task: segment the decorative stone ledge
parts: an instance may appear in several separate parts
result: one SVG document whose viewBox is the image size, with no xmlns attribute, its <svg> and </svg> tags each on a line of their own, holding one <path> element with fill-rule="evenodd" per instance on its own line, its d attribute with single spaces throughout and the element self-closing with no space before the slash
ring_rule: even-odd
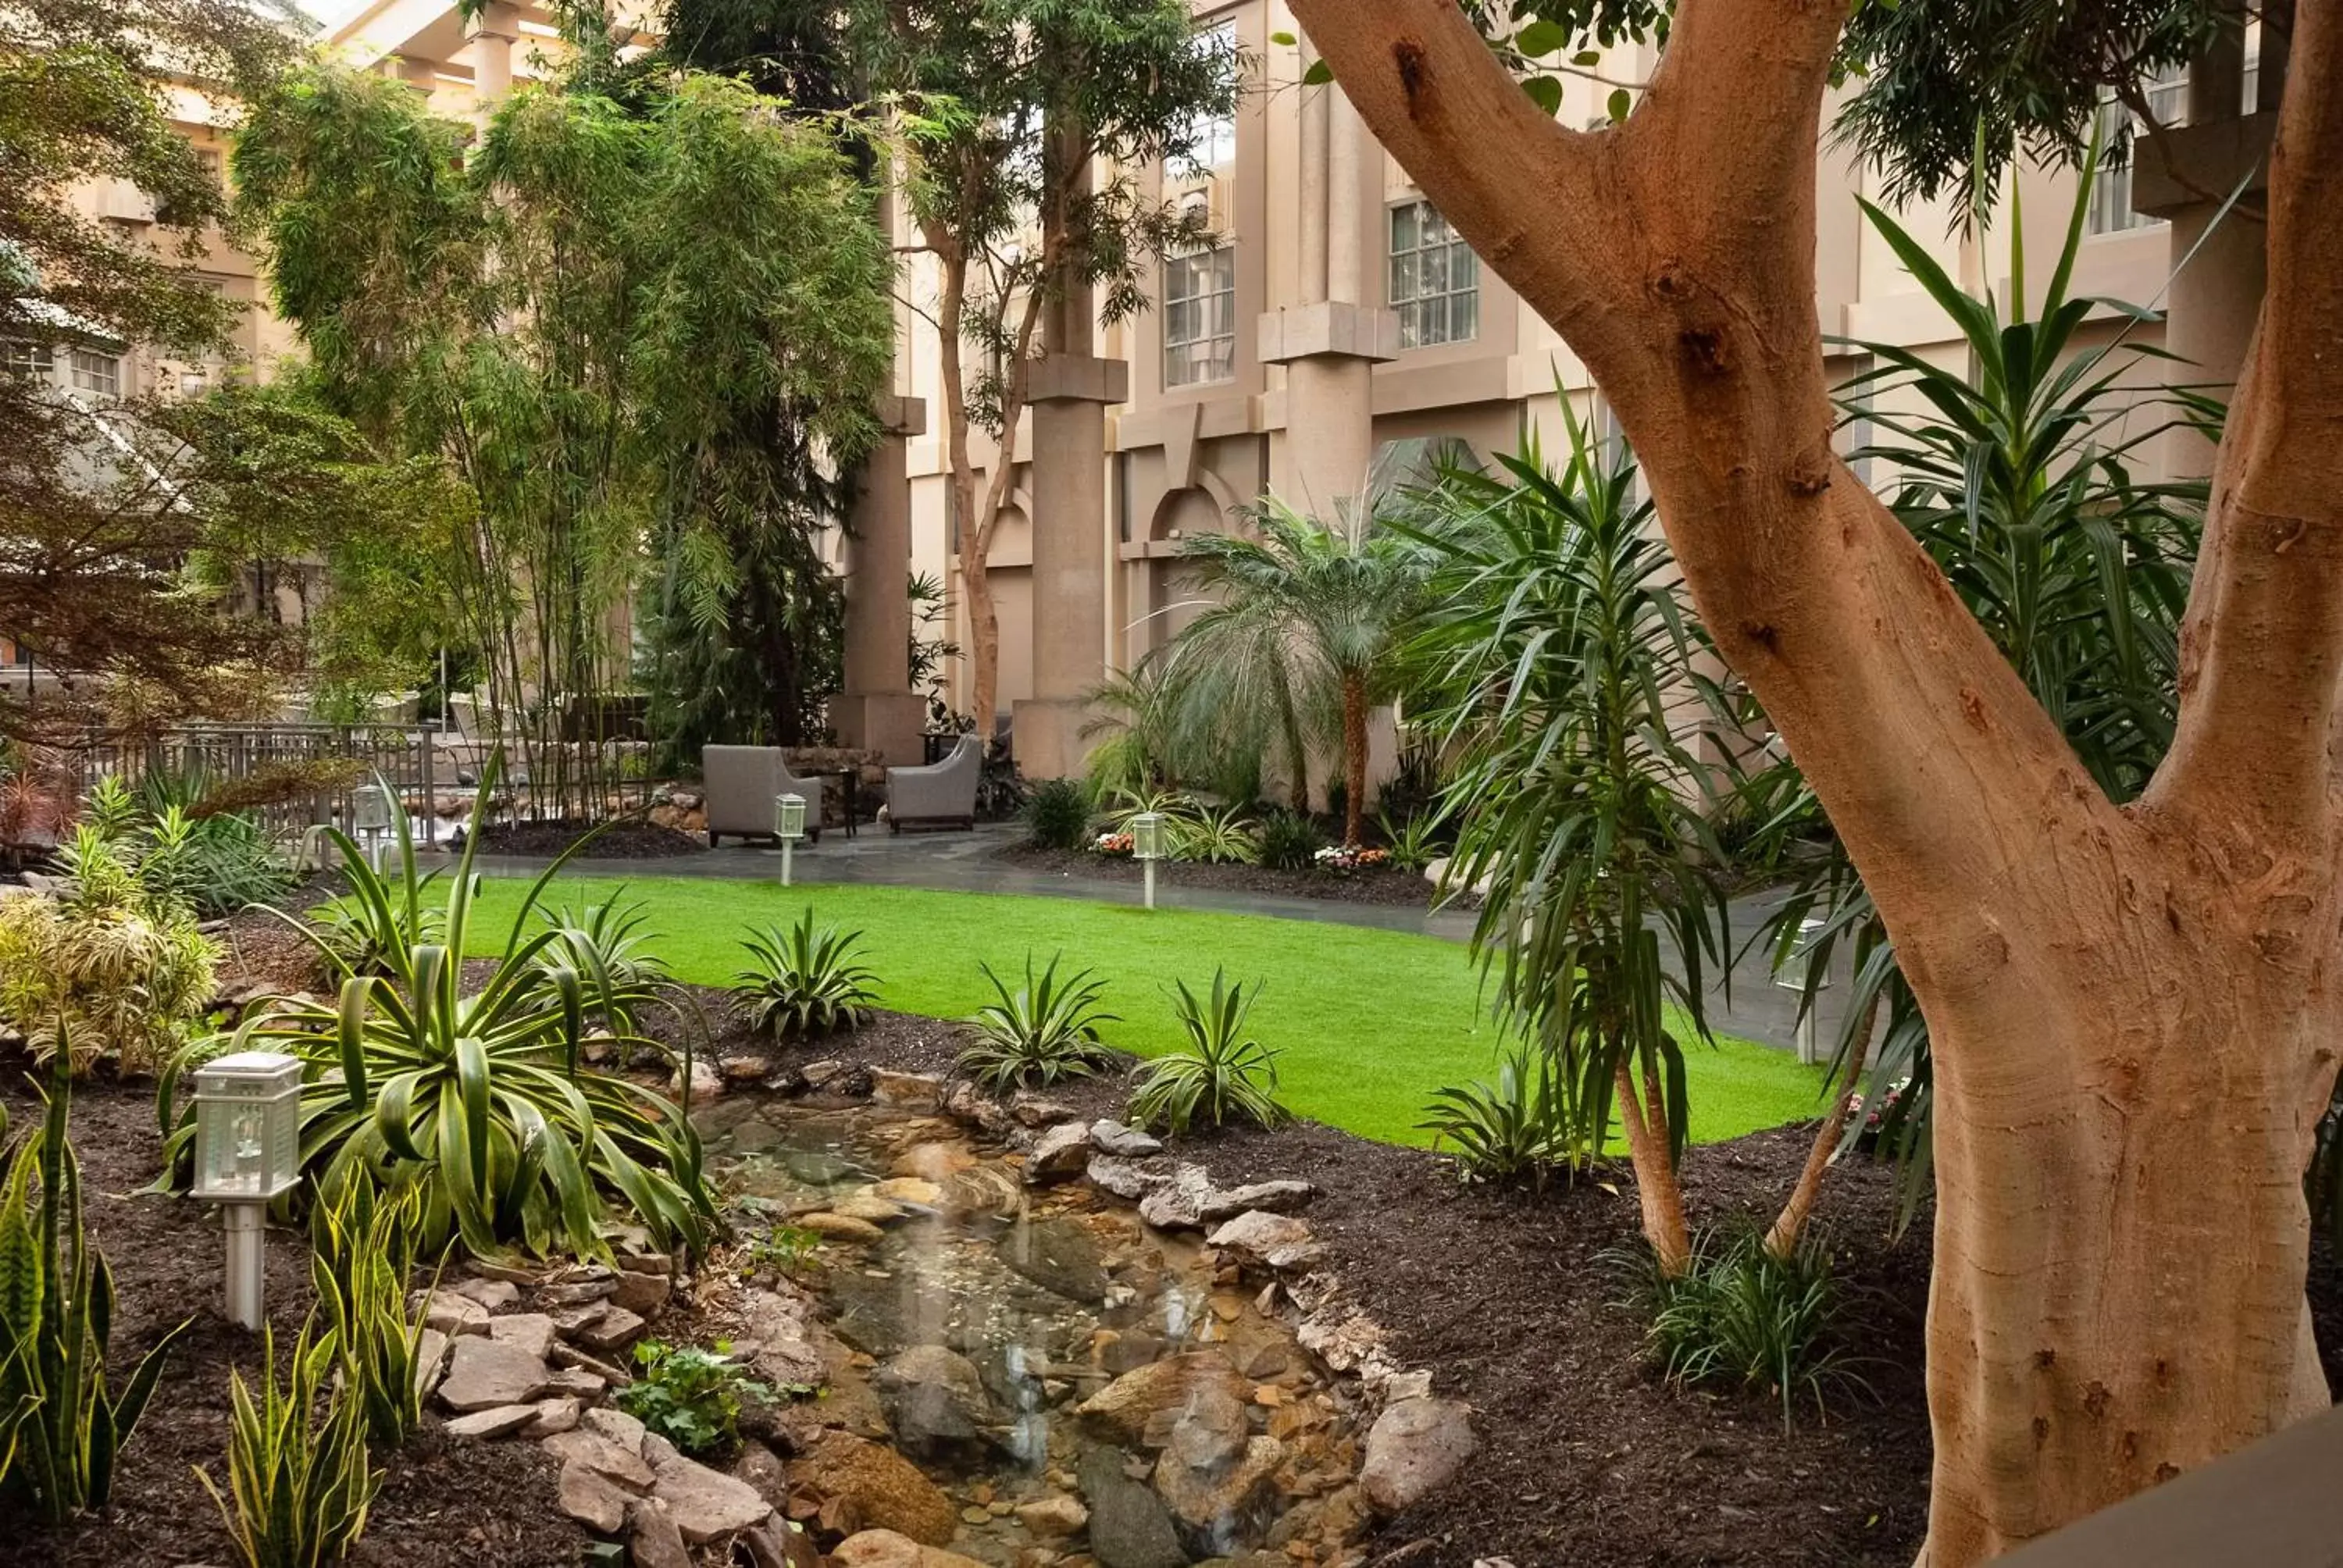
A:
<svg viewBox="0 0 2343 1568">
<path fill-rule="evenodd" d="M 1392 310 L 1341 301 L 1326 301 L 1314 304 L 1282 307 L 1259 317 L 1257 333 L 1261 360 L 1268 364 L 1286 364 L 1314 357 L 1352 357 L 1381 362 L 1397 359 L 1400 350 L 1398 317 Z"/>
</svg>

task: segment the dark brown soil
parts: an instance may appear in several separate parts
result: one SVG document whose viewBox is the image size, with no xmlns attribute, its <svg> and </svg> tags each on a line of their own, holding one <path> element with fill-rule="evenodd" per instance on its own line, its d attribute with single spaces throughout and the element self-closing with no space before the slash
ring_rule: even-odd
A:
<svg viewBox="0 0 2343 1568">
<path fill-rule="evenodd" d="M 1182 861 L 1158 864 L 1158 884 L 1169 887 L 1183 886 L 1283 897 L 1398 906 L 1427 907 L 1432 902 L 1433 886 L 1422 874 L 1380 867 L 1344 872 L 1326 869 L 1286 870 L 1258 866 Z M 995 851 L 998 858 L 1023 867 L 1094 881 L 1135 884 L 1143 880 L 1143 868 L 1135 860 L 1080 850 L 1055 850 L 1020 841 Z"/>
<path fill-rule="evenodd" d="M 703 839 L 664 825 L 640 820 L 623 820 L 608 825 L 567 821 L 538 821 L 489 824 L 481 830 L 480 850 L 488 854 L 548 858 L 559 855 L 587 833 L 601 826 L 599 835 L 579 854 L 582 859 L 635 859 L 676 857 L 706 852 L 707 846 Z"/>
<path fill-rule="evenodd" d="M 193 1473 L 201 1465 L 225 1488 L 231 1367 L 256 1384 L 264 1360 L 261 1342 L 219 1316 L 223 1246 L 217 1221 L 206 1205 L 137 1193 L 156 1175 L 158 1147 L 151 1084 L 95 1080 L 75 1091 L 72 1130 L 83 1172 L 85 1224 L 111 1264 L 118 1296 L 111 1349 L 117 1392 L 142 1353 L 173 1325 L 192 1315 L 195 1325 L 172 1351 L 153 1400 L 124 1454 L 110 1513 L 55 1530 L 0 1503 L 0 1559 L 15 1568 L 168 1568 L 235 1560 L 221 1513 Z M 576 1563 L 586 1537 L 557 1512 L 554 1465 L 534 1444 L 450 1444 L 432 1422 L 407 1451 L 373 1456 L 386 1481 L 353 1562 L 413 1568 L 548 1568 Z M 311 1304 L 307 1246 L 298 1235 L 272 1230 L 267 1241 L 267 1314 L 281 1348 L 288 1348 Z M 21 1056 L 0 1060 L 0 1097 L 17 1126 L 38 1112 Z"/>
</svg>

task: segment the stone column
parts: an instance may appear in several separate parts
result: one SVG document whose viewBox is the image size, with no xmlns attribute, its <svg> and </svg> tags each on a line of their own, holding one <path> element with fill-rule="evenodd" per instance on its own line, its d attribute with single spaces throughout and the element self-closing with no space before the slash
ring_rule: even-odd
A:
<svg viewBox="0 0 2343 1568">
<path fill-rule="evenodd" d="M 1049 354 L 1031 370 L 1032 538 L 1031 623 L 1034 697 L 1014 704 L 1013 750 L 1021 772 L 1033 780 L 1081 774 L 1091 745 L 1079 732 L 1089 714 L 1084 698 L 1106 678 L 1109 551 L 1105 447 L 1105 409 L 1128 398 L 1127 363 L 1071 351 Z"/>
<path fill-rule="evenodd" d="M 913 766 L 922 761 L 923 700 L 910 686 L 910 610 L 907 592 L 911 557 L 908 442 L 926 432 L 925 404 L 922 399 L 890 397 L 880 402 L 881 436 L 865 460 L 850 522 L 845 582 L 844 689 L 830 706 L 830 719 L 842 746 L 880 751 L 890 766 Z"/>
<path fill-rule="evenodd" d="M 474 26 L 471 48 L 475 104 L 485 111 L 508 94 L 512 84 L 513 50 L 520 33 L 515 7 L 504 0 L 492 0 L 482 10 Z"/>
</svg>

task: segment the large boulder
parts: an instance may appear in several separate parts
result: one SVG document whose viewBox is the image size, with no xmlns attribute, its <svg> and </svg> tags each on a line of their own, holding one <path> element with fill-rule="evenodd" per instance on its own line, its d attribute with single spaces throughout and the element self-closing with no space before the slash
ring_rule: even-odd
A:
<svg viewBox="0 0 2343 1568">
<path fill-rule="evenodd" d="M 1228 1189 L 1218 1188 L 1201 1167 L 1182 1164 L 1166 1183 L 1157 1187 L 1140 1200 L 1139 1211 L 1145 1222 L 1164 1230 L 1203 1230 L 1251 1209 L 1282 1212 L 1306 1202 L 1315 1191 L 1307 1181 L 1288 1180 L 1263 1181 Z"/>
<path fill-rule="evenodd" d="M 981 1441 L 998 1422 L 978 1368 L 964 1357 L 940 1345 L 919 1345 L 904 1350 L 880 1366 L 873 1378 L 899 1440 L 915 1451 L 950 1450 Z"/>
<path fill-rule="evenodd" d="M 1186 1408 L 1200 1389 L 1217 1388 L 1241 1403 L 1251 1396 L 1252 1387 L 1226 1357 L 1215 1352 L 1193 1352 L 1141 1365 L 1116 1379 L 1078 1407 L 1078 1414 L 1111 1440 L 1135 1448 L 1144 1442 L 1151 1423 Z"/>
<path fill-rule="evenodd" d="M 950 1542 L 958 1524 L 958 1511 L 949 1496 L 914 1464 L 890 1447 L 840 1432 L 826 1431 L 818 1435 L 789 1467 L 793 1486 L 825 1504 L 834 1504 L 838 1529 L 890 1531 L 927 1544 L 940 1545 Z"/>
<path fill-rule="evenodd" d="M 1470 1406 L 1457 1400 L 1419 1396 L 1388 1403 L 1368 1432 L 1360 1478 L 1361 1487 L 1371 1505 L 1386 1514 L 1402 1512 L 1452 1478 L 1477 1449 L 1478 1440 L 1470 1424 Z"/>
<path fill-rule="evenodd" d="M 1186 1568 L 1189 1559 L 1165 1506 L 1152 1491 L 1124 1474 L 1120 1455 L 1106 1448 L 1091 1448 L 1083 1455 L 1078 1478 L 1088 1506 L 1088 1531 L 1091 1554 L 1103 1568 Z"/>
<path fill-rule="evenodd" d="M 1063 1121 L 1050 1127 L 1038 1137 L 1027 1156 L 1024 1170 L 1024 1180 L 1028 1185 L 1042 1185 L 1071 1178 L 1084 1171 L 1091 1155 L 1091 1136 L 1088 1129 L 1079 1121 Z"/>
</svg>

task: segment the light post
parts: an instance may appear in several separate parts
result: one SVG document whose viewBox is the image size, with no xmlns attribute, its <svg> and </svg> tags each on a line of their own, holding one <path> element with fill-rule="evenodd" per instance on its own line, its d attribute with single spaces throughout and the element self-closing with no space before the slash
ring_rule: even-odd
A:
<svg viewBox="0 0 2343 1568">
<path fill-rule="evenodd" d="M 1797 945 L 1794 955 L 1797 961 L 1785 969 L 1774 983 L 1785 990 L 1805 993 L 1815 961 L 1813 945 L 1825 922 L 1820 917 L 1808 917 L 1801 920 Z M 1803 1001 L 1795 1029 L 1795 1058 L 1803 1064 L 1815 1064 L 1821 1060 L 1817 1026 L 1817 1005 Z M 1817 1004 L 1820 992 L 1831 988 L 1826 975 L 1815 980 L 1813 986 Z"/>
<path fill-rule="evenodd" d="M 1156 862 L 1165 858 L 1164 840 L 1165 815 L 1160 812 L 1150 811 L 1135 814 L 1130 820 L 1133 857 L 1142 862 L 1145 908 L 1155 908 L 1155 875 Z"/>
<path fill-rule="evenodd" d="M 784 887 L 791 886 L 793 881 L 793 850 L 795 843 L 804 837 L 807 802 L 803 796 L 792 792 L 777 795 L 775 801 L 775 836 L 780 842 L 782 852 L 782 882 Z"/>
<path fill-rule="evenodd" d="M 378 872 L 381 868 L 381 845 L 393 825 L 391 792 L 379 783 L 359 786 L 353 793 L 353 826 L 365 839 L 370 862 Z"/>
<path fill-rule="evenodd" d="M 266 1204 L 296 1184 L 299 1177 L 300 1090 L 303 1063 L 296 1056 L 257 1051 L 225 1055 L 196 1070 L 196 1170 L 194 1197 L 221 1204 L 226 1241 L 226 1305 L 229 1317 L 245 1328 L 257 1330 L 263 1322 L 264 1229 Z"/>
</svg>

